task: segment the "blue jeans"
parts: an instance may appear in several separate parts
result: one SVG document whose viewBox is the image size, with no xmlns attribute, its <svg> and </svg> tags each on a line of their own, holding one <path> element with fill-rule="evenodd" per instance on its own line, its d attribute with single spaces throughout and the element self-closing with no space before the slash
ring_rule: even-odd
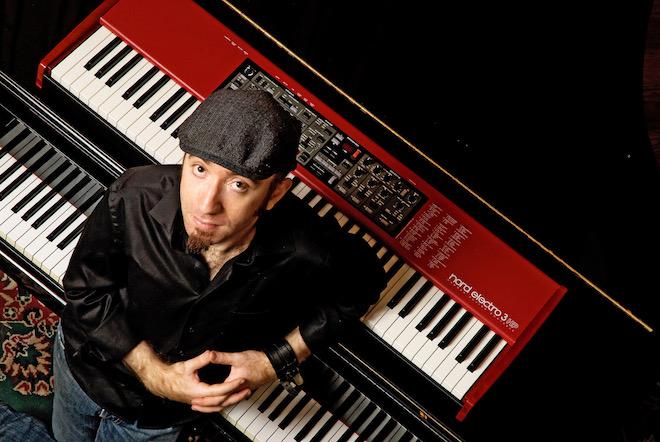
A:
<svg viewBox="0 0 660 442">
<path fill-rule="evenodd" d="M 93 401 L 82 389 L 72 375 L 65 358 L 63 333 L 60 325 L 55 339 L 53 361 L 55 387 L 54 394 L 52 422 L 53 432 L 56 440 L 62 442 L 77 442 L 92 441 L 96 442 L 135 441 L 175 442 L 181 430 L 181 426 L 158 429 L 146 429 L 137 427 L 136 422 L 126 422 L 104 409 Z"/>
<path fill-rule="evenodd" d="M 43 423 L 39 420 L 31 416 L 14 410 L 4 403 L 0 403 L 0 440 L 5 441 L 41 442 L 54 441 Z"/>
</svg>

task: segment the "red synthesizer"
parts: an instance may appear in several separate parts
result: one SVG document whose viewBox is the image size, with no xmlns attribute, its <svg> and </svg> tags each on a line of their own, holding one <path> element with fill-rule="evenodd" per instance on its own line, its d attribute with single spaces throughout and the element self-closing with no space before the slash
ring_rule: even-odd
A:
<svg viewBox="0 0 660 442">
<path fill-rule="evenodd" d="M 461 405 L 457 418 L 461 421 L 470 409 L 512 362 L 567 291 L 505 244 L 427 182 L 343 118 L 192 0 L 169 0 L 166 7 L 158 0 L 116 0 L 103 3 L 40 62 L 37 83 L 40 87 L 45 78 L 55 83 L 142 151 L 152 162 L 179 163 L 183 155 L 178 147 L 177 128 L 202 100 L 218 88 L 265 89 L 304 124 L 292 192 L 321 216 L 334 216 L 346 231 L 363 236 L 381 259 L 390 280 L 379 301 L 363 318 L 364 325 L 375 339 L 392 349 Z"/>
</svg>

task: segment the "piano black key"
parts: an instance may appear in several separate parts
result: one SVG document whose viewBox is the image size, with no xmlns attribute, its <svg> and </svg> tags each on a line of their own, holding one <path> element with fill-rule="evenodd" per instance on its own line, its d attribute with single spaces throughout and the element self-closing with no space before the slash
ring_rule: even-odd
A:
<svg viewBox="0 0 660 442">
<path fill-rule="evenodd" d="M 336 442 L 347 442 L 350 437 L 355 433 L 357 433 L 359 429 L 367 419 L 374 413 L 376 409 L 376 405 L 370 401 L 351 424 L 350 422 L 349 427 Z"/>
<path fill-rule="evenodd" d="M 417 331 L 421 331 L 426 328 L 429 324 L 442 309 L 446 305 L 449 300 L 449 298 L 446 294 L 442 294 L 440 298 L 416 326 Z"/>
<path fill-rule="evenodd" d="M 47 237 L 48 241 L 52 241 L 56 238 L 65 230 L 75 221 L 80 218 L 81 214 L 89 207 L 102 195 L 103 191 L 99 189 L 95 192 L 86 198 L 85 202 L 75 211 L 54 229 Z"/>
<path fill-rule="evenodd" d="M 67 160 L 47 175 L 34 191 L 28 194 L 15 205 L 10 209 L 15 213 L 19 211 L 28 203 L 34 198 L 47 186 L 55 180 L 55 178 L 60 177 L 72 164 Z"/>
<path fill-rule="evenodd" d="M 53 149 L 51 148 L 42 153 L 41 156 L 22 173 L 0 192 L 0 200 L 3 200 L 6 196 L 12 192 L 17 188 L 24 182 L 29 178 L 40 168 L 48 161 L 52 158 L 55 153 Z"/>
<path fill-rule="evenodd" d="M 28 129 L 26 128 L 22 130 L 15 136 L 9 142 L 3 146 L 0 146 L 0 152 L 3 154 L 10 151 L 14 148 L 29 136 L 33 133 Z"/>
<path fill-rule="evenodd" d="M 381 258 L 381 261 L 385 263 L 389 262 L 390 259 L 394 256 L 394 252 L 390 249 L 388 249 L 383 255 Z"/>
<path fill-rule="evenodd" d="M 284 390 L 283 386 L 279 384 L 273 389 L 273 390 L 267 398 L 259 405 L 258 409 L 262 414 L 271 405 Z"/>
<path fill-rule="evenodd" d="M 367 425 L 364 430 L 359 433 L 358 441 L 362 441 L 371 440 L 371 436 L 376 430 L 387 418 L 387 414 L 381 409 L 371 420 Z"/>
<path fill-rule="evenodd" d="M 472 317 L 472 316 L 469 312 L 465 312 L 444 337 L 438 342 L 438 346 L 443 349 L 447 347 L 456 337 L 465 326 Z"/>
<path fill-rule="evenodd" d="M 421 278 L 423 276 L 419 273 L 415 273 L 408 279 L 398 291 L 390 300 L 387 305 L 391 309 L 397 306 L 403 298 Z"/>
<path fill-rule="evenodd" d="M 468 371 L 472 372 L 476 370 L 483 362 L 487 358 L 490 353 L 498 344 L 501 339 L 501 337 L 495 334 L 491 338 L 474 359 L 468 366 Z"/>
<path fill-rule="evenodd" d="M 116 54 L 107 62 L 94 74 L 96 78 L 101 78 L 105 75 L 112 69 L 128 55 L 132 50 L 130 46 L 127 46 L 123 48 Z"/>
<path fill-rule="evenodd" d="M 185 112 L 197 102 L 196 97 L 190 97 L 178 108 L 159 126 L 163 129 L 167 129 Z M 175 139 L 178 134 L 178 127 L 172 135 Z"/>
<path fill-rule="evenodd" d="M 180 88 L 167 100 L 149 117 L 151 121 L 156 121 L 174 105 L 186 92 L 184 89 Z"/>
<path fill-rule="evenodd" d="M 457 313 L 462 307 L 456 302 L 445 314 L 440 320 L 432 329 L 426 336 L 431 340 L 438 336 L 438 335 Z"/>
<path fill-rule="evenodd" d="M 312 438 L 309 442 L 319 442 L 329 431 L 336 423 L 339 419 L 339 417 L 344 415 L 349 408 L 355 404 L 361 396 L 358 390 L 353 390 L 349 395 L 333 412 L 332 416 L 327 420 L 321 428 Z"/>
<path fill-rule="evenodd" d="M 4 182 L 13 174 L 22 167 L 23 163 L 29 160 L 42 149 L 45 144 L 46 143 L 41 140 L 31 147 L 21 152 L 22 154 L 16 156 L 15 158 L 21 161 L 17 161 L 4 171 L 0 176 L 0 185 Z"/>
<path fill-rule="evenodd" d="M 349 219 L 341 228 L 340 230 L 347 233 L 355 224 Z"/>
<path fill-rule="evenodd" d="M 384 442 L 388 440 L 387 438 L 392 432 L 395 428 L 397 424 L 391 417 L 385 425 L 374 437 L 370 439 L 370 442 Z"/>
<path fill-rule="evenodd" d="M 82 231 L 84 228 L 84 223 L 83 223 L 75 229 L 57 245 L 58 248 L 63 250 L 66 246 L 70 244 Z"/>
<path fill-rule="evenodd" d="M 399 315 L 401 317 L 406 317 L 419 303 L 429 292 L 434 286 L 432 282 L 426 281 L 417 291 L 404 307 L 400 310 Z"/>
<path fill-rule="evenodd" d="M 294 440 L 299 441 L 306 437 L 316 424 L 318 423 L 328 410 L 323 404 L 316 412 L 312 417 L 294 437 Z"/>
<path fill-rule="evenodd" d="M 90 176 L 84 175 L 79 181 L 66 192 L 62 196 L 56 203 L 51 206 L 36 220 L 32 223 L 32 227 L 38 228 L 47 220 L 61 207 L 68 201 L 72 199 L 72 197 L 88 184 L 91 180 Z"/>
<path fill-rule="evenodd" d="M 317 195 L 315 191 L 314 190 L 310 190 L 301 200 L 302 201 L 306 204 L 307 204 Z"/>
<path fill-rule="evenodd" d="M 414 435 L 408 431 L 406 431 L 398 440 L 398 442 L 410 442 L 414 440 Z"/>
<path fill-rule="evenodd" d="M 398 259 L 390 268 L 386 273 L 386 278 L 390 279 L 396 274 L 403 265 L 404 263 L 402 259 Z M 388 262 L 387 260 L 386 263 Z"/>
<path fill-rule="evenodd" d="M 279 428 L 284 429 L 292 422 L 309 402 L 311 399 L 311 397 L 303 392 L 303 396 L 300 400 L 280 422 L 278 425 Z"/>
<path fill-rule="evenodd" d="M 92 57 L 83 67 L 87 70 L 91 70 L 95 66 L 116 47 L 121 43 L 121 39 L 118 37 L 116 37 L 111 41 L 103 48 Z"/>
<path fill-rule="evenodd" d="M 462 363 L 479 344 L 489 330 L 486 325 L 482 325 L 477 332 L 463 349 L 459 353 L 455 359 L 457 362 Z"/>
<path fill-rule="evenodd" d="M 148 71 L 141 77 L 131 86 L 122 94 L 122 98 L 128 100 L 143 86 L 154 76 L 159 72 L 158 67 L 153 67 Z"/>
<path fill-rule="evenodd" d="M 164 75 L 146 91 L 133 103 L 133 107 L 138 109 L 146 102 L 156 94 L 170 79 L 167 75 Z"/>
<path fill-rule="evenodd" d="M 272 421 L 276 420 L 282 412 L 291 402 L 295 396 L 291 394 L 286 394 L 276 406 L 270 414 L 268 415 L 268 419 Z"/>
<path fill-rule="evenodd" d="M 140 54 L 136 54 L 107 80 L 105 84 L 110 87 L 114 86 L 114 84 L 122 78 L 143 58 Z"/>
<path fill-rule="evenodd" d="M 4 109 L 0 109 L 1 112 L 2 110 L 2 118 L 3 116 L 2 125 L 3 129 L 1 133 L 0 132 L 0 137 L 5 135 L 10 131 L 18 124 L 18 120 L 9 113 L 8 112 L 4 112 Z"/>
</svg>

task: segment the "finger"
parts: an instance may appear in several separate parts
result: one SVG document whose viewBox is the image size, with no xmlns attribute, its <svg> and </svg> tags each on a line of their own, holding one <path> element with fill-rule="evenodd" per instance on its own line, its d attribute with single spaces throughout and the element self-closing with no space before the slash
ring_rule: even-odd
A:
<svg viewBox="0 0 660 442">
<path fill-rule="evenodd" d="M 198 387 L 200 387 L 193 393 L 193 397 L 225 396 L 245 387 L 246 383 L 245 379 L 241 378 L 237 378 L 230 381 L 226 381 L 222 383 L 209 385 L 200 383 Z"/>
<path fill-rule="evenodd" d="M 204 413 L 208 413 L 221 412 L 224 408 L 225 407 L 219 406 L 210 407 L 196 406 L 194 405 L 190 408 L 192 408 L 192 410 Z"/>
<path fill-rule="evenodd" d="M 249 397 L 252 392 L 248 387 L 236 392 L 226 396 L 205 397 L 192 399 L 191 402 L 192 405 L 208 407 L 221 405 L 225 407 L 239 402 Z"/>
<path fill-rule="evenodd" d="M 213 356 L 211 351 L 207 350 L 201 354 L 189 360 L 183 361 L 187 370 L 196 371 L 210 363 Z"/>
<path fill-rule="evenodd" d="M 226 407 L 233 405 L 241 401 L 246 399 L 250 396 L 252 392 L 248 387 L 244 389 L 228 396 L 224 401 L 220 403 L 221 406 Z"/>
<path fill-rule="evenodd" d="M 211 360 L 214 364 L 230 365 L 234 365 L 236 361 L 236 354 L 232 353 L 216 351 L 212 351 Z"/>
</svg>

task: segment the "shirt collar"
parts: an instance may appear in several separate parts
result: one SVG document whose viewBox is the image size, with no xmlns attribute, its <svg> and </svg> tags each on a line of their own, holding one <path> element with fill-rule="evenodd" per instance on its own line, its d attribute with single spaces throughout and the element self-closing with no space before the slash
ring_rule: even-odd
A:
<svg viewBox="0 0 660 442">
<path fill-rule="evenodd" d="M 260 216 L 256 226 L 257 230 L 252 242 L 246 251 L 242 253 L 237 261 L 240 264 L 248 265 L 253 263 L 255 258 L 284 253 L 293 252 L 295 248 L 291 230 L 287 227 L 286 216 L 277 205 L 273 210 L 266 212 Z M 164 191 L 162 198 L 152 208 L 149 213 L 163 228 L 171 247 L 187 243 L 187 237 L 181 215 L 179 186 L 180 174 Z"/>
</svg>

